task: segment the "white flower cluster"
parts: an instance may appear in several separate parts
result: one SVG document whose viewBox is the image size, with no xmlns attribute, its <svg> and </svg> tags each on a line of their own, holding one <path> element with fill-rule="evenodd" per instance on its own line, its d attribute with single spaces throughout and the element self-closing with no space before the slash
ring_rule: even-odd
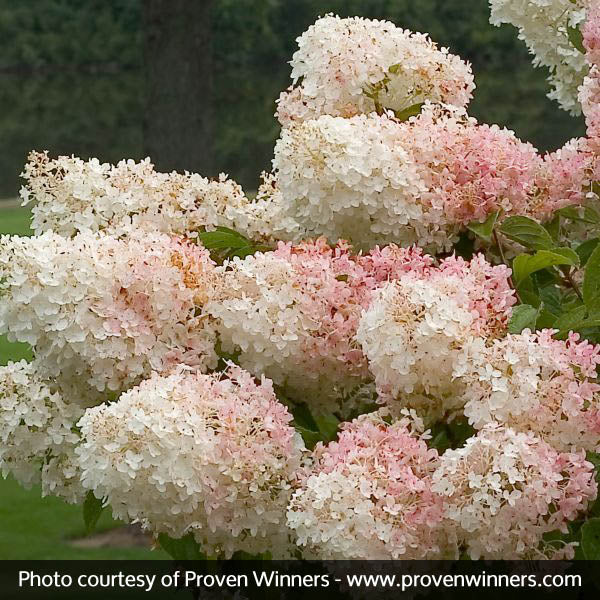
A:
<svg viewBox="0 0 600 600">
<path fill-rule="evenodd" d="M 59 377 L 65 384 L 83 382 L 100 392 L 106 390 L 119 391 L 137 382 L 153 370 L 162 372 L 179 363 L 185 363 L 202 369 L 216 366 L 214 329 L 202 308 L 219 286 L 218 275 L 207 251 L 193 244 L 162 234 L 134 234 L 127 241 L 99 234 L 83 233 L 71 239 L 47 232 L 39 236 L 28 238 L 3 236 L 0 241 L 0 333 L 7 333 L 11 341 L 26 342 L 34 346 L 40 367 L 47 377 Z"/>
<path fill-rule="evenodd" d="M 0 367 L 0 468 L 4 476 L 10 473 L 23 485 L 28 488 L 33 484 L 41 483 L 43 494 L 59 495 L 69 502 L 78 502 L 82 500 L 84 493 L 74 461 L 74 449 L 80 438 L 75 425 L 84 412 L 78 404 L 67 404 L 50 383 L 39 378 L 35 363 L 21 362 Z"/>
<path fill-rule="evenodd" d="M 155 533 L 163 532 L 177 538 L 191 531 L 204 551 L 211 556 L 224 555 L 229 557 L 236 551 L 255 553 L 271 552 L 275 556 L 289 556 L 292 547 L 284 519 L 293 481 L 301 465 L 305 445 L 290 423 L 292 418 L 285 407 L 278 402 L 269 381 L 257 385 L 250 375 L 237 368 L 230 371 L 227 378 L 220 375 L 204 375 L 182 371 L 167 377 L 154 376 L 124 394 L 117 402 L 89 409 L 79 423 L 83 440 L 77 451 L 83 485 L 109 502 L 115 516 L 127 520 L 136 520 Z"/>
<path fill-rule="evenodd" d="M 577 343 L 579 337 L 574 333 L 566 343 L 552 339 L 552 331 L 543 331 L 535 335 L 526 331 L 519 335 L 510 335 L 486 347 L 483 339 L 474 340 L 461 377 L 465 385 L 464 397 L 466 401 L 464 412 L 474 426 L 480 428 L 492 421 L 503 423 L 519 431 L 532 432 L 561 452 L 574 447 L 596 452 L 600 447 L 600 387 L 596 382 L 596 368 L 600 360 L 598 349 L 586 342 Z"/>
<path fill-rule="evenodd" d="M 440 48 L 425 35 L 400 29 L 390 22 L 355 17 L 342 19 L 337 16 L 328 15 L 320 19 L 298 38 L 298 48 L 291 62 L 294 85 L 280 96 L 277 115 L 283 126 L 327 115 L 348 117 L 372 112 L 384 108 L 399 112 L 427 100 L 466 107 L 475 88 L 470 66 L 445 48 Z"/>
<path fill-rule="evenodd" d="M 447 451 L 441 456 L 439 465 L 432 477 L 432 491 L 444 496 L 444 512 L 448 527 L 458 527 L 471 559 L 518 559 L 563 558 L 572 554 L 573 547 L 545 546 L 542 541 L 544 534 L 559 530 L 566 532 L 568 521 L 573 519 L 596 495 L 596 486 L 583 451 L 578 453 L 560 453 L 531 433 L 521 433 L 491 422 L 461 448 Z"/>
<path fill-rule="evenodd" d="M 410 407 L 422 412 L 422 416 L 433 422 L 457 412 L 464 406 L 464 381 L 456 377 L 467 368 L 466 363 L 471 360 L 466 349 L 474 339 L 489 339 L 504 334 L 515 298 L 507 282 L 508 274 L 505 267 L 492 267 L 479 255 L 470 264 L 455 258 L 446 259 L 438 268 L 427 269 L 424 273 L 410 273 L 386 284 L 376 291 L 372 302 L 361 318 L 356 337 L 368 359 L 381 398 L 393 406 Z"/>
<path fill-rule="evenodd" d="M 32 152 L 22 175 L 27 183 L 20 192 L 24 204 L 32 203 L 32 229 L 37 234 L 50 231 L 69 237 L 81 232 L 102 232 L 122 236 L 143 230 L 151 232 L 159 231 L 171 234 L 195 234 L 199 229 L 213 230 L 216 226 L 235 227 L 237 231 L 252 238 L 268 238 L 281 228 L 285 232 L 286 224 L 278 222 L 278 207 L 270 201 L 251 202 L 244 194 L 241 187 L 224 175 L 213 181 L 196 174 L 162 173 L 156 172 L 149 159 L 137 163 L 132 160 L 122 161 L 115 166 L 93 159 L 85 161 L 75 157 L 62 156 L 51 160 L 46 153 Z"/>
<path fill-rule="evenodd" d="M 547 67 L 550 71 L 548 79 L 553 89 L 547 96 L 559 103 L 562 108 L 576 115 L 582 111 L 577 98 L 578 91 L 588 70 L 584 54 L 571 42 L 569 31 L 578 29 L 586 19 L 586 0 L 489 0 L 491 11 L 490 23 L 498 26 L 504 23 L 513 24 L 519 31 L 519 38 L 525 42 L 530 52 L 534 55 L 533 62 L 535 66 Z"/>
<path fill-rule="evenodd" d="M 341 237 L 361 248 L 368 249 L 376 244 L 399 243 L 403 245 L 417 244 L 438 251 L 447 251 L 458 238 L 458 233 L 472 221 L 484 221 L 493 211 L 502 210 L 505 215 L 524 214 L 536 191 L 534 183 L 544 163 L 532 145 L 520 141 L 511 131 L 494 126 L 480 125 L 460 109 L 427 103 L 419 116 L 402 123 L 389 114 L 360 115 L 349 118 L 324 116 L 284 128 L 276 145 L 273 163 L 278 193 L 273 199 L 283 206 L 283 213 L 300 227 L 299 232 L 288 231 L 297 237 L 300 231 L 306 236 L 325 235 L 332 243 Z"/>
<path fill-rule="evenodd" d="M 308 236 L 324 235 L 334 243 L 339 238 L 347 239 L 361 247 L 367 249 L 378 243 L 398 242 L 405 245 L 418 242 L 425 246 L 431 236 L 427 229 L 424 207 L 416 200 L 426 190 L 409 153 L 403 146 L 403 127 L 392 118 L 373 114 L 356 116 L 348 119 L 326 115 L 283 130 L 276 144 L 273 165 L 276 171 L 277 183 L 285 209 L 300 225 Z"/>
</svg>

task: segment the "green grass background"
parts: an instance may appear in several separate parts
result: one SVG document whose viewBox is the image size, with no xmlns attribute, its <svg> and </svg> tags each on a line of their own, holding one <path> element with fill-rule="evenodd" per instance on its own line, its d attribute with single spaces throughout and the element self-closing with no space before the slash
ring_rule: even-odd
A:
<svg viewBox="0 0 600 600">
<path fill-rule="evenodd" d="M 168 556 L 160 550 L 152 550 L 141 548 L 102 548 L 88 549 L 76 548 L 69 544 L 69 540 L 84 536 L 85 532 L 81 507 L 69 505 L 54 497 L 42 498 L 39 487 L 35 487 L 31 490 L 24 490 L 11 477 L 5 480 L 0 477 L 0 559 L 164 559 Z M 23 235 L 30 235 L 29 223 L 30 214 L 27 209 L 11 206 L 3 207 L 0 201 L 0 233 Z M 31 353 L 27 345 L 10 343 L 0 335 L 0 364 L 5 365 L 8 361 L 31 357 Z M 112 519 L 108 511 L 104 511 L 95 531 L 103 531 L 121 525 Z"/>
</svg>

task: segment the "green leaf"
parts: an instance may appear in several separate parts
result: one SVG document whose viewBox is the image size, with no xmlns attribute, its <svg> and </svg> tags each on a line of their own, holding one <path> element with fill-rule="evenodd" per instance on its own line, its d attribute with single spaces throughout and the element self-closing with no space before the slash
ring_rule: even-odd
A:
<svg viewBox="0 0 600 600">
<path fill-rule="evenodd" d="M 560 316 L 562 309 L 559 289 L 554 285 L 549 285 L 540 289 L 540 297 L 544 305 L 544 309 L 556 316 Z"/>
<path fill-rule="evenodd" d="M 583 35 L 579 27 L 575 27 L 567 26 L 568 39 L 573 46 L 583 54 L 585 54 L 586 50 L 583 41 Z"/>
<path fill-rule="evenodd" d="M 490 215 L 483 223 L 477 221 L 473 221 L 467 225 L 468 229 L 487 242 L 490 243 L 492 239 L 493 230 L 498 218 L 500 211 L 496 211 Z"/>
<path fill-rule="evenodd" d="M 338 429 L 340 422 L 334 415 L 327 415 L 323 416 L 315 416 L 314 419 L 316 423 L 323 438 L 323 441 L 329 442 L 335 439 L 337 436 Z"/>
<path fill-rule="evenodd" d="M 600 454 L 598 453 L 588 451 L 586 455 L 586 459 L 594 465 L 595 471 L 595 478 L 598 483 L 600 483 Z"/>
<path fill-rule="evenodd" d="M 560 231 L 561 219 L 559 214 L 555 214 L 552 220 L 544 225 L 545 228 L 551 236 L 553 240 L 558 241 L 560 237 Z"/>
<path fill-rule="evenodd" d="M 158 537 L 159 544 L 174 560 L 206 560 L 206 555 L 201 552 L 199 546 L 191 533 L 181 538 L 175 539 L 161 532 Z"/>
<path fill-rule="evenodd" d="M 581 544 L 584 556 L 588 560 L 600 560 L 600 518 L 594 518 L 589 520 L 582 526 L 581 533 Z"/>
<path fill-rule="evenodd" d="M 556 315 L 547 310 L 544 309 L 540 311 L 536 321 L 536 329 L 549 329 L 554 328 L 557 319 Z"/>
<path fill-rule="evenodd" d="M 584 223 L 596 224 L 600 223 L 600 216 L 597 211 L 589 207 L 568 206 L 558 210 L 557 213 L 558 214 L 573 221 L 586 222 Z"/>
<path fill-rule="evenodd" d="M 89 491 L 86 496 L 83 506 L 83 516 L 87 534 L 93 531 L 104 509 L 103 501 L 96 498 L 92 491 Z"/>
<path fill-rule="evenodd" d="M 509 324 L 509 332 L 515 334 L 521 333 L 524 329 L 528 328 L 534 331 L 539 309 L 526 304 L 522 304 L 513 308 L 512 315 Z"/>
<path fill-rule="evenodd" d="M 592 253 L 586 264 L 582 289 L 583 297 L 585 304 L 591 304 L 595 298 L 599 295 L 600 289 L 600 246 L 598 246 Z"/>
<path fill-rule="evenodd" d="M 512 268 L 516 285 L 523 281 L 527 277 L 533 273 L 551 266 L 562 265 L 573 266 L 579 264 L 579 258 L 577 254 L 569 248 L 557 248 L 550 250 L 541 250 L 532 255 L 523 254 L 516 257 L 513 262 Z"/>
<path fill-rule="evenodd" d="M 500 232 L 510 239 L 519 243 L 526 247 L 538 250 L 549 250 L 553 247 L 554 243 L 548 231 L 537 222 L 529 218 L 521 216 L 514 216 L 506 219 L 500 226 Z"/>
<path fill-rule="evenodd" d="M 600 241 L 600 238 L 594 238 L 581 243 L 575 250 L 579 257 L 581 266 L 585 266 L 590 257 Z"/>
<path fill-rule="evenodd" d="M 414 116 L 420 115 L 424 103 L 417 103 L 410 106 L 400 111 L 394 111 L 395 116 L 397 120 L 403 122 Z"/>
<path fill-rule="evenodd" d="M 570 330 L 579 323 L 581 323 L 585 318 L 587 314 L 587 310 L 585 306 L 578 306 L 570 311 L 562 315 L 558 319 L 555 324 L 555 328 L 556 328 L 562 331 L 568 331 Z"/>
<path fill-rule="evenodd" d="M 301 435 L 307 448 L 310 450 L 321 440 L 322 442 L 321 433 L 317 431 L 313 431 L 300 425 L 295 423 L 294 427 Z"/>
<path fill-rule="evenodd" d="M 251 242 L 246 238 L 233 230 L 226 228 L 219 227 L 215 231 L 203 232 L 199 233 L 198 238 L 201 243 L 208 249 L 242 248 L 251 245 Z"/>
</svg>

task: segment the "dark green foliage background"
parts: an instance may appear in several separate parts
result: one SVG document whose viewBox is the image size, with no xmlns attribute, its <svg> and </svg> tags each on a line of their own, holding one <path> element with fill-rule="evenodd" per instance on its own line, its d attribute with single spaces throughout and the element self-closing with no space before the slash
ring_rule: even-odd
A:
<svg viewBox="0 0 600 600">
<path fill-rule="evenodd" d="M 432 38 L 472 62 L 478 88 L 469 112 L 481 120 L 507 126 L 542 150 L 554 149 L 568 139 L 583 133 L 582 121 L 571 117 L 546 98 L 546 71 L 532 67 L 529 55 L 512 27 L 495 28 L 488 24 L 489 10 L 485 0 L 229 0 L 215 0 L 212 26 L 214 51 L 216 136 L 214 149 L 216 170 L 227 172 L 249 189 L 256 189 L 260 170 L 268 169 L 279 128 L 273 116 L 277 96 L 289 83 L 289 61 L 295 48 L 295 38 L 319 16 L 330 11 L 345 16 L 356 15 L 389 19 L 410 30 L 431 32 Z M 141 0 L 0 0 L 0 198 L 17 195 L 20 173 L 27 153 L 32 148 L 115 161 L 123 157 L 143 158 L 144 81 L 142 59 Z"/>
</svg>

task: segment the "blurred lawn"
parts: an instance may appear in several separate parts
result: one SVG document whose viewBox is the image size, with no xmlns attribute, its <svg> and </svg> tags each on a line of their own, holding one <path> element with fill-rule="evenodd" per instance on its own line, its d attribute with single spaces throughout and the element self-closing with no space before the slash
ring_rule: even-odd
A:
<svg viewBox="0 0 600 600">
<path fill-rule="evenodd" d="M 72 547 L 67 540 L 84 536 L 84 527 L 81 507 L 69 505 L 54 497 L 42 498 L 38 487 L 28 491 L 23 489 L 12 479 L 3 480 L 0 476 L 0 559 L 163 559 L 168 557 L 160 550 L 154 551 L 138 548 L 104 548 L 86 549 Z M 11 206 L 3 208 L 0 200 L 0 233 L 29 235 L 29 210 L 23 208 Z M 9 343 L 4 337 L 0 337 L 0 364 L 4 365 L 10 360 L 18 360 L 32 356 L 27 345 Z M 110 516 L 109 512 L 105 511 L 98 524 L 97 531 L 107 530 L 119 525 Z"/>
</svg>

